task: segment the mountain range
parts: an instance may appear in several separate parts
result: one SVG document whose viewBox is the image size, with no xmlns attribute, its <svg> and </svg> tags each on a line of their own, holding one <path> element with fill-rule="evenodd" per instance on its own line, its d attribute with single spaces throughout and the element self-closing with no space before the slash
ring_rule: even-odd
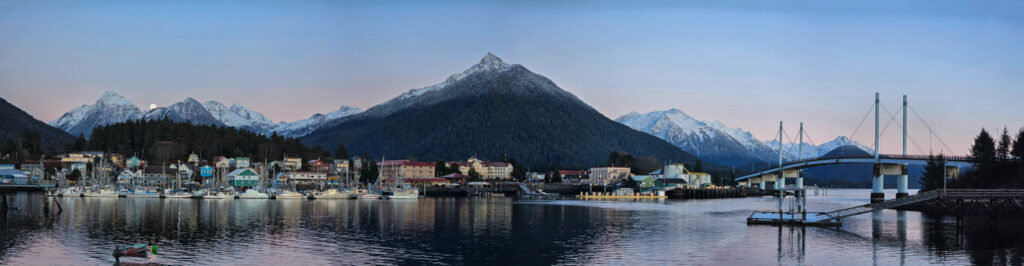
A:
<svg viewBox="0 0 1024 266">
<path fill-rule="evenodd" d="M 160 107 L 144 111 L 132 102 L 114 92 L 106 92 L 93 104 L 76 107 L 48 124 L 61 129 L 73 135 L 81 134 L 88 137 L 94 127 L 132 120 L 144 119 L 149 120 L 166 118 L 175 121 L 181 122 L 186 121 L 196 124 L 228 126 L 244 129 L 261 134 L 270 134 L 275 133 L 287 137 L 298 137 L 309 133 L 325 125 L 329 125 L 338 120 L 353 114 L 360 113 L 360 109 L 349 106 L 343 106 L 338 110 L 324 114 L 315 114 L 308 118 L 296 121 L 274 123 L 264 115 L 249 108 L 235 103 L 229 107 L 217 101 L 209 101 L 202 103 L 190 97 L 166 107 Z"/>
<path fill-rule="evenodd" d="M 777 161 L 778 156 L 778 140 L 761 141 L 755 138 L 751 133 L 740 128 L 731 128 L 718 121 L 709 122 L 696 119 L 677 109 L 642 113 L 632 112 L 614 120 L 636 130 L 647 133 L 662 139 L 704 160 L 722 165 L 735 166 Z M 797 156 L 801 151 L 798 144 L 790 143 L 784 143 L 782 148 L 784 160 L 789 161 L 801 158 L 812 158 L 819 157 L 841 146 L 857 147 L 866 152 L 871 152 L 871 149 L 844 136 L 840 136 L 831 141 L 817 145 L 805 142 L 802 146 L 802 156 Z"/>
<path fill-rule="evenodd" d="M 388 101 L 351 116 L 339 124 L 319 129 L 301 138 L 306 143 L 331 147 L 340 143 L 346 145 L 355 155 L 364 152 L 386 156 L 401 156 L 426 161 L 460 159 L 473 156 L 494 160 L 507 156 L 516 159 L 522 164 L 542 168 L 580 168 L 606 164 L 610 153 L 614 151 L 622 151 L 638 156 L 650 156 L 658 159 L 693 163 L 696 157 L 656 137 L 631 129 L 608 118 L 570 93 L 560 88 L 550 80 L 517 64 L 508 64 L 489 52 L 480 62 L 459 73 L 454 74 L 438 84 L 408 91 Z"/>
</svg>

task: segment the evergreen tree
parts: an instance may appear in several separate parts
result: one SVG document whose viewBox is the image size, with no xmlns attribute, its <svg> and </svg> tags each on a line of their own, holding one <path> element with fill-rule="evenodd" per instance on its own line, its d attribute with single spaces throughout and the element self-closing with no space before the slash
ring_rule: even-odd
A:
<svg viewBox="0 0 1024 266">
<path fill-rule="evenodd" d="M 449 170 L 444 161 L 438 160 L 435 164 L 435 176 L 438 177 L 447 175 Z"/>
<path fill-rule="evenodd" d="M 379 169 L 375 160 L 368 158 L 363 158 L 363 164 L 360 171 L 360 183 L 374 183 L 378 179 L 379 173 Z"/>
<path fill-rule="evenodd" d="M 481 175 L 472 167 L 470 167 L 468 174 L 470 177 L 470 181 L 474 181 L 472 182 L 479 181 L 483 181 Z"/>
<path fill-rule="evenodd" d="M 81 134 L 75 139 L 74 146 L 74 150 L 79 151 L 85 150 L 87 146 L 87 141 L 83 134 Z"/>
<path fill-rule="evenodd" d="M 343 144 L 339 144 L 334 150 L 334 158 L 339 159 L 347 159 L 350 157 L 346 148 Z"/>
<path fill-rule="evenodd" d="M 922 173 L 922 177 L 919 182 L 922 185 L 921 192 L 943 188 L 944 170 L 945 164 L 946 162 L 943 155 L 939 154 L 938 156 L 929 156 L 929 159 Z"/>
<path fill-rule="evenodd" d="M 526 168 L 522 165 L 517 162 L 516 159 L 513 158 L 508 160 L 508 162 L 513 168 L 511 175 L 512 178 L 516 180 L 521 182 L 526 181 Z"/>
<path fill-rule="evenodd" d="M 982 129 L 978 136 L 975 139 L 970 151 L 970 158 L 975 168 L 972 178 L 975 185 L 983 185 L 993 182 L 990 179 L 995 163 L 996 158 L 995 143 L 993 139 L 986 130 Z"/>
<path fill-rule="evenodd" d="M 1011 154 L 1014 159 L 1014 162 L 1021 166 L 1024 166 L 1024 129 L 1020 129 L 1013 143 L 1012 148 Z"/>
<path fill-rule="evenodd" d="M 996 159 L 1001 162 L 1008 161 L 1010 154 L 1011 139 L 1006 128 L 1004 127 L 997 146 L 996 151 Z"/>
</svg>

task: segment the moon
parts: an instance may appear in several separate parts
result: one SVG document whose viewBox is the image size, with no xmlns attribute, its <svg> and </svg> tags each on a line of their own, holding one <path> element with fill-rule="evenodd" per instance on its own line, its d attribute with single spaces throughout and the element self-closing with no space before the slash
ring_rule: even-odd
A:
<svg viewBox="0 0 1024 266">
<path fill-rule="evenodd" d="M 149 110 L 152 110 L 157 108 L 157 106 L 154 102 L 154 104 L 150 104 L 149 106 Z"/>
</svg>

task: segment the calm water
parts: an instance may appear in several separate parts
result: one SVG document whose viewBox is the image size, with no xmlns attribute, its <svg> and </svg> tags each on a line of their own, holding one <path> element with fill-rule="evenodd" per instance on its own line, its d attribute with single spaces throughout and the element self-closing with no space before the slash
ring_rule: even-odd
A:
<svg viewBox="0 0 1024 266">
<path fill-rule="evenodd" d="M 517 201 L 510 198 L 427 198 L 416 201 L 384 200 L 236 200 L 61 198 L 63 213 L 46 212 L 41 194 L 21 193 L 11 197 L 13 206 L 22 209 L 9 212 L 0 225 L 0 265 L 90 265 L 113 264 L 111 253 L 113 245 L 153 242 L 159 245 L 159 253 L 150 259 L 156 262 L 174 264 L 287 265 L 349 264 L 640 264 L 645 265 L 680 264 L 746 265 L 753 264 L 799 264 L 832 265 L 1021 264 L 1024 247 L 1024 221 L 967 218 L 959 230 L 953 217 L 929 217 L 917 212 L 887 210 L 847 219 L 842 229 L 747 226 L 744 219 L 754 210 L 768 210 L 777 206 L 773 198 L 756 198 L 676 201 L 580 201 L 571 199 L 540 202 Z M 832 190 L 828 196 L 811 196 L 808 201 L 810 211 L 823 211 L 867 203 L 868 190 Z"/>
</svg>

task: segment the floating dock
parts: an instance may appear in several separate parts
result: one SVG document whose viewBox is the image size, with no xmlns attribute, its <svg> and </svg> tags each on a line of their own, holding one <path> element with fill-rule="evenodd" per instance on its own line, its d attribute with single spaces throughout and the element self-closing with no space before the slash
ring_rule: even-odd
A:
<svg viewBox="0 0 1024 266">
<path fill-rule="evenodd" d="M 774 225 L 778 226 L 783 225 L 809 226 L 832 227 L 838 227 L 843 224 L 835 219 L 828 213 L 822 213 L 818 212 L 814 213 L 806 213 L 806 215 L 801 213 L 779 212 L 754 212 L 747 218 L 747 224 L 754 225 Z"/>
<path fill-rule="evenodd" d="M 610 192 L 586 192 L 580 193 L 577 197 L 581 199 L 665 199 L 669 197 L 663 191 L 659 191 L 656 193 L 651 192 L 647 193 L 635 194 L 630 190 L 628 192 L 623 190 L 624 191 Z"/>
</svg>

